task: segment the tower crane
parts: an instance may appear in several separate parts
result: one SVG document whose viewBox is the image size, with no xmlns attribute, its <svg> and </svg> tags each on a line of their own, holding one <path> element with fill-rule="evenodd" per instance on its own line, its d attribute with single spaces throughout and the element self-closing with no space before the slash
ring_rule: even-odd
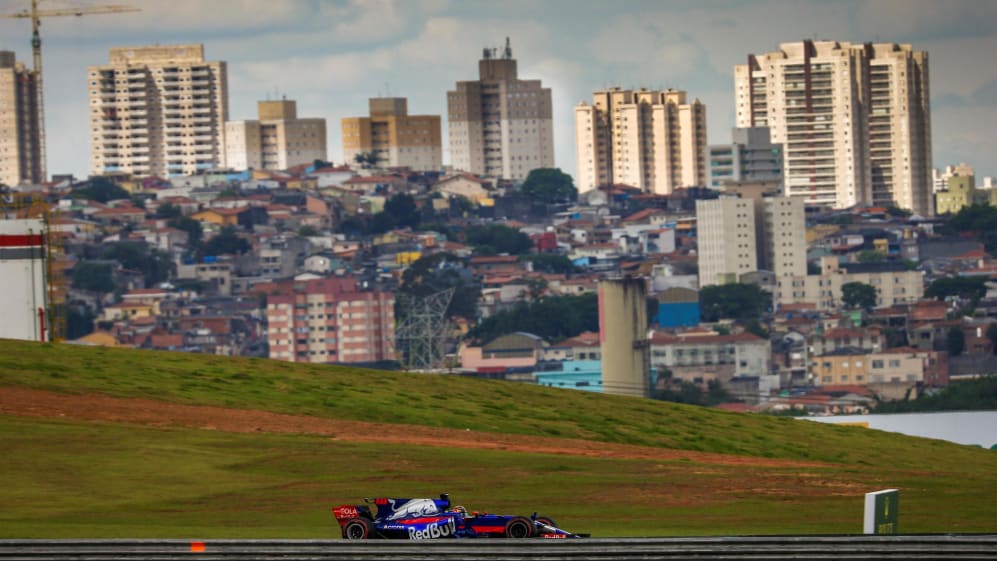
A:
<svg viewBox="0 0 997 561">
<path fill-rule="evenodd" d="M 38 9 L 38 0 L 31 0 L 31 9 L 9 14 L 0 14 L 0 18 L 15 19 L 32 19 L 32 37 L 33 71 L 35 75 L 36 87 L 36 98 L 38 123 L 39 165 L 42 182 L 47 179 L 46 158 L 46 137 L 45 132 L 41 42 L 39 31 L 42 17 L 69 16 L 75 16 L 140 11 L 140 8 L 124 5 L 111 4 L 107 5 L 95 5 L 43 10 Z"/>
</svg>

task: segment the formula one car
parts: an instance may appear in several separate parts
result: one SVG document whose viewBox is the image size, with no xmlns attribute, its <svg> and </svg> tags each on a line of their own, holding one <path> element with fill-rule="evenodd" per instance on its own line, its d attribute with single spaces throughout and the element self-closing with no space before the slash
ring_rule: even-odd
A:
<svg viewBox="0 0 997 561">
<path fill-rule="evenodd" d="M 451 507 L 449 495 L 443 493 L 439 499 L 382 498 L 364 499 L 365 505 L 340 505 L 332 510 L 342 530 L 343 538 L 349 540 L 384 539 L 421 539 L 486 537 L 495 538 L 538 538 L 555 539 L 584 537 L 559 529 L 552 519 L 534 514 L 530 517 L 473 512 L 469 512 L 462 506 Z M 372 514 L 368 504 L 376 504 L 376 513 Z"/>
</svg>

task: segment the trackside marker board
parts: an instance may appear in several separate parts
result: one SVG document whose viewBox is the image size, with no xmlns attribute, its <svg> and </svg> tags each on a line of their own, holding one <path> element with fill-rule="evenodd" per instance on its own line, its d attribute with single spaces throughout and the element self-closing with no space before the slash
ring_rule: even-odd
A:
<svg viewBox="0 0 997 561">
<path fill-rule="evenodd" d="M 899 493 L 898 489 L 888 489 L 865 494 L 864 527 L 864 534 L 898 534 Z"/>
</svg>

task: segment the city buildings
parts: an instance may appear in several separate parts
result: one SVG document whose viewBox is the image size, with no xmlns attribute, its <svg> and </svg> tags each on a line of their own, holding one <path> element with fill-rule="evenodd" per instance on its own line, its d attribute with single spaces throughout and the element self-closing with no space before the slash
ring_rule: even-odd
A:
<svg viewBox="0 0 997 561">
<path fill-rule="evenodd" d="M 902 207 L 924 216 L 933 215 L 931 192 L 931 143 L 927 52 L 913 50 L 911 46 L 888 43 L 853 44 L 848 42 L 807 40 L 780 44 L 778 51 L 749 56 L 746 64 L 735 66 L 736 123 L 738 127 L 770 127 L 772 142 L 785 144 L 785 194 L 804 198 L 806 203 L 844 208 L 862 204 Z"/>
<path fill-rule="evenodd" d="M 408 115 L 407 98 L 370 98 L 369 103 L 369 117 L 344 117 L 341 122 L 342 140 L 345 162 L 354 163 L 358 155 L 373 155 L 375 165 L 379 167 L 407 167 L 414 171 L 437 171 L 442 169 L 441 118 L 437 115 Z"/>
<path fill-rule="evenodd" d="M 225 166 L 238 170 L 252 169 L 283 170 L 301 164 L 311 163 L 317 160 L 327 160 L 326 137 L 326 120 L 321 118 L 298 118 L 296 102 L 291 99 L 258 101 L 258 120 L 230 121 L 225 123 Z"/>
<path fill-rule="evenodd" d="M 733 128 L 732 133 L 732 140 L 730 144 L 711 145 L 707 147 L 706 164 L 706 185 L 715 189 L 721 189 L 724 182 L 733 181 L 766 182 L 770 181 L 781 182 L 783 171 L 782 145 L 771 143 L 769 130 L 766 126 L 752 128 Z"/>
<path fill-rule="evenodd" d="M 389 292 L 361 291 L 353 277 L 334 277 L 324 278 L 312 276 L 312 278 L 277 283 L 276 289 L 268 294 L 266 312 L 268 324 L 267 335 L 271 358 L 293 362 L 336 363 L 363 363 L 394 359 L 394 296 Z"/>
<path fill-rule="evenodd" d="M 228 118 L 227 64 L 217 61 L 205 61 L 203 44 L 111 48 L 109 65 L 88 66 L 88 74 L 92 173 L 98 175 L 121 172 L 142 176 L 189 175 L 220 166 L 224 160 L 223 127 Z"/>
<path fill-rule="evenodd" d="M 543 87 L 540 80 L 522 80 L 518 78 L 517 64 L 507 39 L 500 56 L 498 49 L 484 49 L 483 57 L 479 62 L 479 80 L 457 82 L 455 90 L 447 92 L 448 124 L 451 164 L 454 169 L 492 177 L 516 180 L 524 180 L 532 169 L 554 167 L 553 128 L 551 90 Z"/>
<path fill-rule="evenodd" d="M 575 107 L 577 167 L 576 186 L 580 192 L 590 191 L 602 185 L 626 184 L 650 193 L 667 194 L 680 187 L 704 185 L 706 174 L 704 151 L 706 147 L 706 107 L 698 100 L 686 102 L 686 92 L 669 89 L 663 91 L 614 89 L 594 92 L 592 106 L 584 102 Z"/>
<path fill-rule="evenodd" d="M 838 256 L 821 257 L 821 273 L 817 275 L 799 275 L 779 278 L 773 296 L 777 307 L 798 304 L 813 304 L 816 310 L 827 311 L 835 310 L 843 307 L 841 286 L 851 282 L 857 282 L 873 286 L 876 290 L 877 299 L 876 308 L 892 306 L 896 304 L 913 303 L 922 298 L 924 293 L 924 272 L 917 270 L 907 270 L 902 263 L 858 263 L 840 264 Z"/>
<path fill-rule="evenodd" d="M 0 184 L 15 186 L 25 183 L 37 184 L 43 181 L 40 158 L 41 152 L 38 121 L 36 79 L 33 71 L 25 67 L 23 63 L 16 62 L 15 53 L 10 51 L 0 51 Z"/>
</svg>

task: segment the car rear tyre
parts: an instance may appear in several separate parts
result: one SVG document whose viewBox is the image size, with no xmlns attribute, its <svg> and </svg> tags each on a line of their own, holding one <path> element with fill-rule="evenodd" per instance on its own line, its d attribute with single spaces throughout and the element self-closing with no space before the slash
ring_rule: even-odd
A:
<svg viewBox="0 0 997 561">
<path fill-rule="evenodd" d="M 371 522 L 365 519 L 359 518 L 355 518 L 348 521 L 343 527 L 343 538 L 349 540 L 366 540 L 372 537 L 374 528 Z"/>
<path fill-rule="evenodd" d="M 508 521 L 505 527 L 505 533 L 506 537 L 519 539 L 532 537 L 534 534 L 534 530 L 532 522 L 528 519 L 524 517 L 515 517 Z"/>
</svg>

